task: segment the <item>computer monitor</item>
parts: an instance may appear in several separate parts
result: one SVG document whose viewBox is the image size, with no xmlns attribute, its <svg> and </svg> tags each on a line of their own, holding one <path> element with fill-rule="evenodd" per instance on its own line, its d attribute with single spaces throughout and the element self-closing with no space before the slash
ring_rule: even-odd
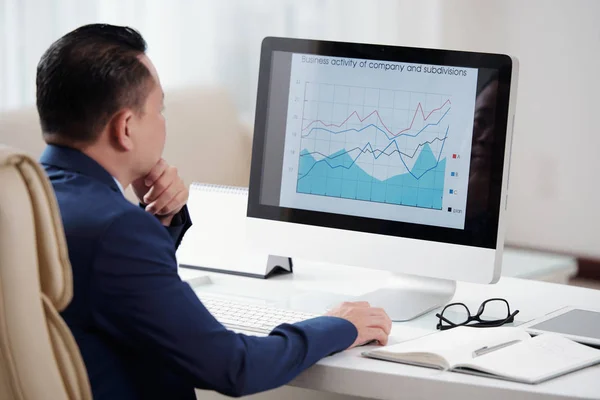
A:
<svg viewBox="0 0 600 400">
<path fill-rule="evenodd" d="M 444 304 L 453 297 L 456 280 L 483 283 L 495 283 L 500 277 L 517 70 L 515 59 L 505 55 L 446 50 L 268 37 L 262 42 L 247 214 L 248 241 L 274 255 L 392 271 L 413 278 L 421 277 L 419 289 L 384 288 L 363 297 L 374 305 L 384 307 L 393 320 L 408 320 Z"/>
</svg>

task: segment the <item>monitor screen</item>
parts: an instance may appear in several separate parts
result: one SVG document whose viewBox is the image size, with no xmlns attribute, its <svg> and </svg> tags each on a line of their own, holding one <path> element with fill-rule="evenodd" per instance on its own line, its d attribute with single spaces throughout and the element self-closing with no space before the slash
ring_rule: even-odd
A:
<svg viewBox="0 0 600 400">
<path fill-rule="evenodd" d="M 506 135 L 511 59 L 506 57 L 476 53 L 270 38 L 263 43 L 254 143 L 248 215 L 285 221 L 486 247 L 494 247 L 497 232 Z"/>
</svg>

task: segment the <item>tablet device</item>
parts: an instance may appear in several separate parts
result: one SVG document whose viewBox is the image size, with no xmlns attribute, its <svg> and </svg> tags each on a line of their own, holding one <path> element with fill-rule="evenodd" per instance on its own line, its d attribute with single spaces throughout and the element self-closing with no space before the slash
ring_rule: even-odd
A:
<svg viewBox="0 0 600 400">
<path fill-rule="evenodd" d="M 555 333 L 580 343 L 591 345 L 595 347 L 600 347 L 600 310 L 595 310 L 568 306 L 552 312 L 544 316 L 530 321 L 520 326 L 532 335 L 538 335 L 544 333 Z"/>
</svg>

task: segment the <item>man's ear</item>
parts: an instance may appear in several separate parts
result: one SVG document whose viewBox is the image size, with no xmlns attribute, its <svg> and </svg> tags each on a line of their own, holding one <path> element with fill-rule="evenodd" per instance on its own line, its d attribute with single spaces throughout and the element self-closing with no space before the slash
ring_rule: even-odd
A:
<svg viewBox="0 0 600 400">
<path fill-rule="evenodd" d="M 134 143 L 132 139 L 132 130 L 134 129 L 133 125 L 135 120 L 133 112 L 127 109 L 124 109 L 113 115 L 113 116 L 109 123 L 109 132 L 111 144 L 112 144 L 121 151 L 130 151 L 133 149 Z"/>
</svg>

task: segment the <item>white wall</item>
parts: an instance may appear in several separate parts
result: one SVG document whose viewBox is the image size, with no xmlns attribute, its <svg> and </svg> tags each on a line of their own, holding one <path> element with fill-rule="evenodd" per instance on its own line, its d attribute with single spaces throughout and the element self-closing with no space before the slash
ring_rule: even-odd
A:
<svg viewBox="0 0 600 400">
<path fill-rule="evenodd" d="M 416 2 L 411 0 L 173 0 L 167 1 L 160 0 L 0 0 L 0 111 L 32 105 L 35 99 L 35 70 L 40 57 L 50 44 L 64 34 L 84 24 L 99 22 L 131 26 L 139 30 L 148 42 L 148 53 L 158 69 L 163 85 L 168 90 L 198 84 L 219 84 L 228 89 L 242 113 L 253 115 L 261 40 L 266 36 L 285 36 L 433 46 L 436 36 L 437 0 Z"/>
<path fill-rule="evenodd" d="M 439 44 L 445 47 L 494 52 L 503 52 L 516 55 L 520 62 L 520 72 L 508 206 L 509 214 L 508 243 L 600 258 L 600 115 L 600 1 L 592 0 L 506 0 L 502 1 L 462 0 L 441 0 L 442 26 Z"/>
<path fill-rule="evenodd" d="M 160 0 L 0 0 L 0 110 L 32 105 L 35 94 L 35 67 L 41 54 L 54 39 L 81 24 L 100 21 L 134 26 L 143 33 L 149 43 L 149 52 L 167 89 L 203 83 L 222 84 L 231 94 L 247 122 L 253 118 L 260 41 L 266 34 L 416 46 L 451 48 L 515 54 L 520 60 L 520 79 L 510 184 L 508 243 L 600 258 L 600 234 L 595 232 L 600 223 L 600 168 L 597 155 L 600 148 L 600 130 L 596 121 L 600 105 L 600 0 L 295 0 L 173 0 L 167 3 Z"/>
</svg>

